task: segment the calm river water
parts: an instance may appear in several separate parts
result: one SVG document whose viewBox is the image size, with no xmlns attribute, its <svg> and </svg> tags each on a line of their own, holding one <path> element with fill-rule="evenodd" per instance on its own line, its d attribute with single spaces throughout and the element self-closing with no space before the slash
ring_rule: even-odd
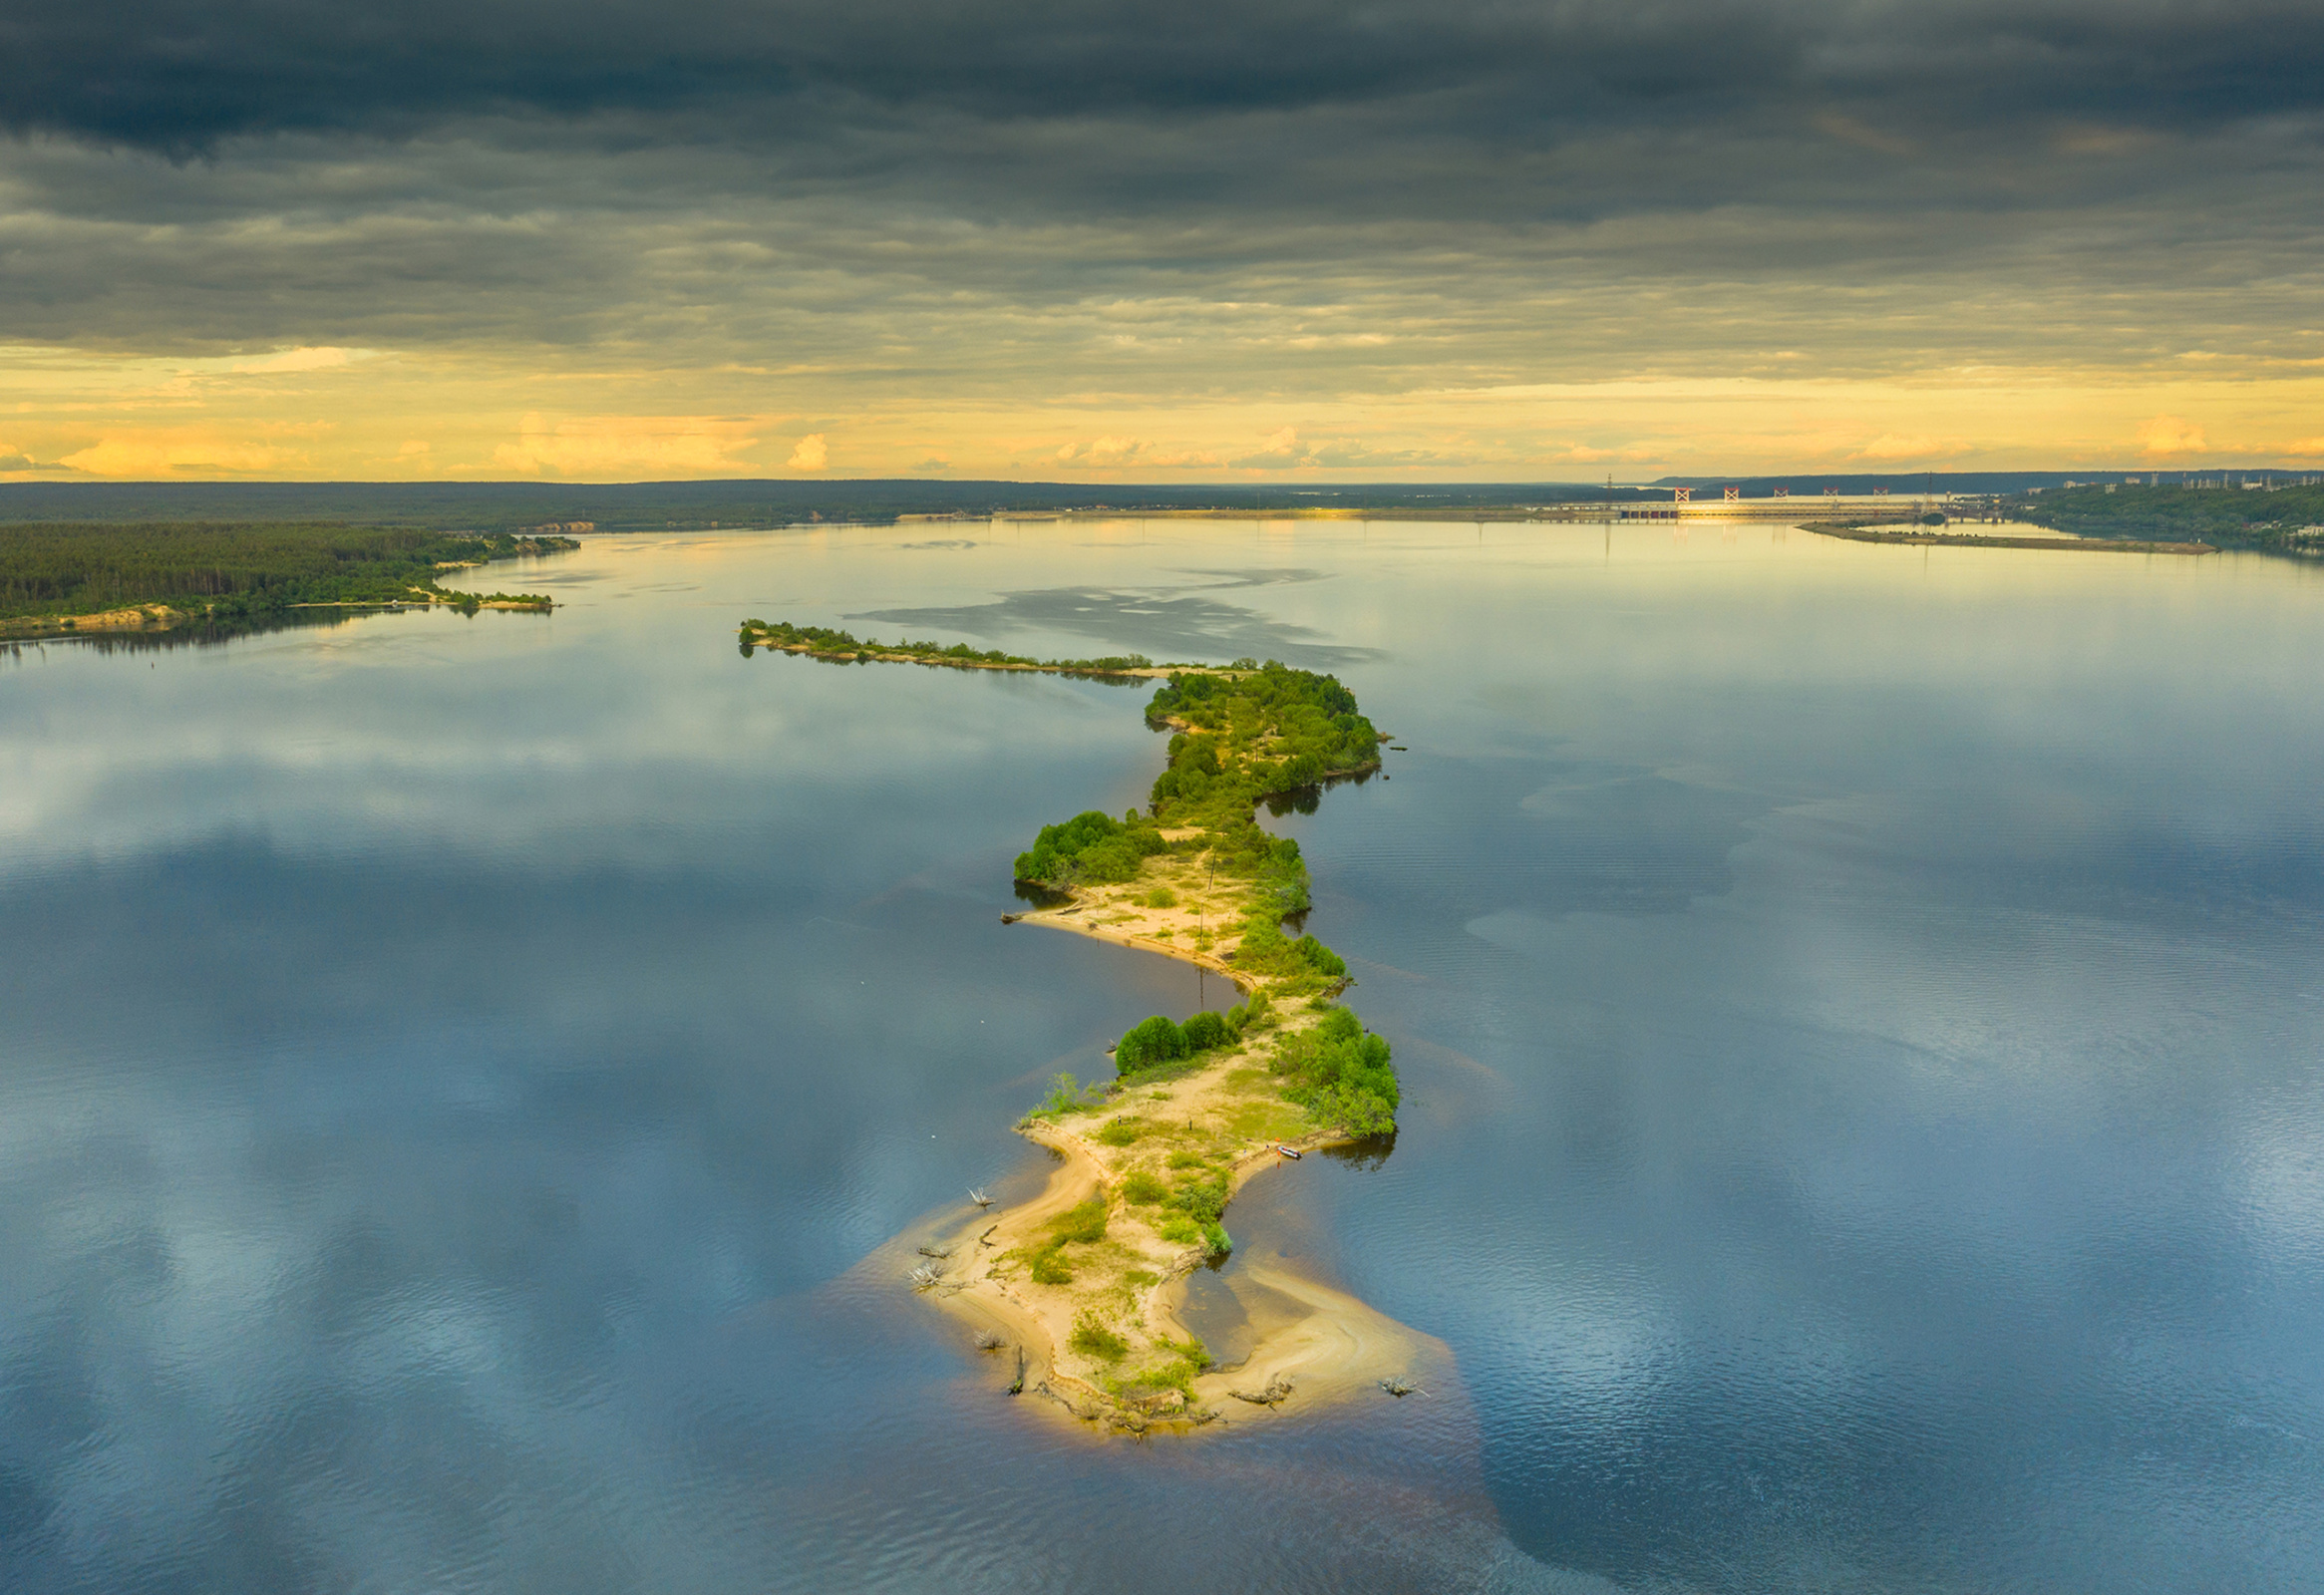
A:
<svg viewBox="0 0 2324 1595">
<path fill-rule="evenodd" d="M 195 649 L 27 648 L 0 664 L 0 1586 L 14 1593 L 1415 1590 L 2294 1591 L 2324 1586 L 2324 572 L 2266 560 L 1874 547 L 1746 528 L 1123 522 L 606 538 L 492 584 L 554 591 L 554 616 L 400 615 Z M 1001 1396 L 1005 1375 L 865 1254 L 958 1208 L 967 1185 L 1023 1189 L 1044 1167 L 1007 1126 L 1057 1071 L 1104 1075 L 1103 1042 L 1145 1014 L 1220 997 L 1164 961 L 1001 922 L 1011 859 L 1042 821 L 1139 801 L 1162 757 L 1138 688 L 739 655 L 746 614 L 1055 654 L 1267 655 L 1340 673 L 1408 753 L 1287 819 L 1316 871 L 1314 930 L 1345 953 L 1407 1079 L 1406 1128 L 1385 1160 L 1312 1159 L 1255 1184 L 1229 1217 L 1245 1253 L 1286 1252 L 1449 1348 L 1423 1395 L 1185 1442 L 1095 1441 Z"/>
</svg>

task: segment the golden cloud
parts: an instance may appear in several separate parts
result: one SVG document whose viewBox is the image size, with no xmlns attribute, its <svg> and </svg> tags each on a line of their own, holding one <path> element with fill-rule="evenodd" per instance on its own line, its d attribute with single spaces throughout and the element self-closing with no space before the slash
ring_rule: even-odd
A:
<svg viewBox="0 0 2324 1595">
<path fill-rule="evenodd" d="M 2178 417 L 2166 414 L 2154 416 L 2139 433 L 2139 440 L 2143 454 L 2151 458 L 2159 458 L 2199 452 L 2207 448 L 2204 434 L 2201 428 Z"/>
<path fill-rule="evenodd" d="M 498 445 L 493 456 L 496 467 L 524 474 L 586 477 L 626 472 L 710 473 L 747 470 L 747 464 L 734 457 L 757 444 L 754 419 L 689 416 L 601 416 L 568 418 L 549 423 L 536 413 L 523 417 L 516 443 Z"/>
<path fill-rule="evenodd" d="M 1957 443 L 1923 435 L 1881 434 L 1849 454 L 1848 459 L 1871 462 L 1921 461 L 1946 458 L 1961 453 L 1961 446 Z"/>
<path fill-rule="evenodd" d="M 63 456 L 59 463 L 74 472 L 97 477 L 135 479 L 260 476 L 301 473 L 312 466 L 308 448 L 269 441 L 236 429 L 197 427 L 144 428 L 106 434 L 96 443 Z M 312 426 L 296 430 L 311 433 L 328 429 Z"/>
<path fill-rule="evenodd" d="M 1134 437 L 1107 435 L 1085 442 L 1068 443 L 1056 451 L 1057 463 L 1092 469 L 1112 469 L 1126 465 L 1147 455 L 1151 447 L 1147 441 Z"/>
</svg>

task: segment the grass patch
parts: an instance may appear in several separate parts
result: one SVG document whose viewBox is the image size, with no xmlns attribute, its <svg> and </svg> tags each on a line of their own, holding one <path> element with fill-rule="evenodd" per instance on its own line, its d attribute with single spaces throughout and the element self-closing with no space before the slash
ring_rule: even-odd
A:
<svg viewBox="0 0 2324 1595">
<path fill-rule="evenodd" d="M 1158 1233 L 1163 1240 L 1178 1244 L 1192 1244 L 1202 1239 L 1201 1231 L 1193 1220 L 1181 1214 L 1171 1214 L 1162 1218 L 1156 1228 Z"/>
<path fill-rule="evenodd" d="M 1146 1127 L 1141 1120 L 1127 1116 L 1109 1121 L 1097 1133 L 1096 1137 L 1101 1143 L 1116 1147 L 1126 1147 L 1134 1143 L 1145 1133 Z"/>
<path fill-rule="evenodd" d="M 1057 1247 L 1053 1246 L 1034 1254 L 1031 1267 L 1031 1277 L 1035 1283 L 1046 1285 L 1063 1285 L 1072 1283 L 1076 1275 Z"/>
<path fill-rule="evenodd" d="M 1093 1196 L 1052 1220 L 1053 1247 L 1072 1243 L 1095 1243 L 1104 1239 L 1107 1231 L 1107 1207 L 1102 1194 Z"/>
<path fill-rule="evenodd" d="M 1174 891 L 1167 887 L 1158 887 L 1144 895 L 1141 900 L 1147 907 L 1160 909 L 1172 907 L 1177 904 L 1178 899 Z"/>
<path fill-rule="evenodd" d="M 1120 1361 L 1129 1351 L 1128 1341 L 1100 1322 L 1092 1315 L 1085 1313 L 1078 1318 L 1069 1340 L 1069 1346 L 1078 1353 L 1109 1362 Z"/>
<path fill-rule="evenodd" d="M 1230 1118 L 1229 1131 L 1238 1138 L 1289 1139 L 1303 1132 L 1308 1127 L 1307 1115 L 1294 1105 L 1279 1101 L 1252 1103 L 1238 1110 Z"/>
<path fill-rule="evenodd" d="M 1211 1366 L 1212 1361 L 1199 1337 L 1190 1336 L 1182 1344 L 1163 1338 L 1157 1343 L 1159 1349 L 1171 1354 L 1168 1361 L 1142 1370 L 1126 1379 L 1108 1382 L 1116 1395 L 1135 1395 L 1174 1388 L 1190 1397 L 1192 1381 Z"/>
<path fill-rule="evenodd" d="M 1142 1169 L 1133 1172 L 1126 1177 L 1123 1186 L 1124 1199 L 1132 1205 L 1158 1205 L 1168 1199 L 1169 1193 L 1167 1186 L 1152 1172 Z"/>
<path fill-rule="evenodd" d="M 1084 1088 L 1072 1073 L 1060 1073 L 1053 1081 L 1048 1095 L 1041 1104 L 1027 1115 L 1028 1119 L 1041 1118 L 1058 1119 L 1072 1114 L 1090 1111 L 1103 1105 L 1106 1099 L 1104 1087 L 1095 1085 Z"/>
<path fill-rule="evenodd" d="M 1126 1089 L 1174 1082 L 1206 1068 L 1215 1060 L 1215 1055 L 1197 1055 L 1185 1058 L 1143 1064 L 1133 1069 L 1120 1071 L 1119 1084 Z M 1163 1094 L 1161 1100 L 1168 1100 Z"/>
</svg>

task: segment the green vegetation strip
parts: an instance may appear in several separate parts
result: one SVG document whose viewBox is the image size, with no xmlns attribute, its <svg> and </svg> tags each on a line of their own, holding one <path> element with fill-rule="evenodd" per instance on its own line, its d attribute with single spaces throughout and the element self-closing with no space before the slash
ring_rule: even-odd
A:
<svg viewBox="0 0 2324 1595">
<path fill-rule="evenodd" d="M 1275 1039 L 1268 1065 L 1283 1098 L 1306 1112 L 1315 1127 L 1363 1137 L 1394 1132 L 1400 1094 L 1387 1043 L 1328 1000 L 1349 984 L 1346 962 L 1312 935 L 1286 935 L 1283 922 L 1310 908 L 1308 870 L 1295 838 L 1272 836 L 1255 819 L 1261 803 L 1290 801 L 1324 783 L 1377 772 L 1384 738 L 1363 715 L 1354 694 L 1334 677 L 1243 658 L 1226 667 L 1159 666 L 1139 655 L 1050 661 L 929 641 L 882 643 L 828 628 L 754 619 L 743 621 L 740 643 L 845 662 L 888 662 L 1163 678 L 1146 709 L 1150 725 L 1171 731 L 1165 770 L 1155 780 L 1147 808 L 1116 817 L 1095 809 L 1044 827 L 1014 865 L 1017 881 L 1066 901 L 1089 900 L 1102 889 L 1105 906 L 1183 919 L 1178 891 L 1159 877 L 1200 875 L 1201 927 L 1160 949 L 1219 965 L 1249 996 L 1223 1014 L 1204 1010 L 1181 1024 L 1159 1014 L 1130 1029 L 1115 1049 L 1120 1085 L 1156 1083 L 1244 1048 L 1287 1001 L 1308 998 L 1314 1011 Z M 1053 1118 L 1098 1106 L 1068 1077 L 1034 1115 Z M 1215 1210 L 1197 1220 L 1216 1228 Z"/>
<path fill-rule="evenodd" d="M 1969 546 L 2025 548 L 2051 550 L 2202 555 L 2218 551 L 2212 545 L 2200 542 L 2167 542 L 2138 541 L 2116 538 L 2020 537 L 1907 529 L 1887 529 L 1835 523 L 1811 522 L 1804 529 L 1846 540 L 1921 546 Z"/>
<path fill-rule="evenodd" d="M 2009 501 L 2009 512 L 2017 518 L 2087 537 L 2205 543 L 2313 556 L 2324 550 L 2324 484 L 2308 483 L 2246 489 L 2238 485 L 2199 487 L 2177 484 L 2117 483 L 2113 486 L 2091 485 L 2022 495 Z M 2216 479 L 2239 483 L 2239 473 Z"/>
<path fill-rule="evenodd" d="M 101 616 L 106 625 L 230 621 L 311 606 L 371 606 L 398 602 L 536 609 L 552 607 L 544 594 L 451 592 L 434 585 L 440 572 L 513 557 L 578 548 L 573 538 L 310 523 L 39 523 L 0 525 L 0 625 L 11 631 L 72 630 Z"/>
<path fill-rule="evenodd" d="M 971 1301 L 1050 1347 L 1051 1364 L 1031 1388 L 1084 1418 L 1143 1435 L 1156 1425 L 1194 1429 L 1217 1420 L 1222 1397 L 1278 1408 L 1293 1387 L 1283 1373 L 1239 1391 L 1174 1319 L 1170 1293 L 1187 1271 L 1234 1248 L 1223 1216 L 1240 1180 L 1286 1151 L 1393 1135 L 1402 1095 L 1389 1044 L 1338 1000 L 1351 981 L 1345 960 L 1296 924 L 1310 907 L 1309 872 L 1296 840 L 1266 832 L 1256 813 L 1312 808 L 1323 784 L 1377 772 L 1383 738 L 1336 678 L 1246 658 L 1226 667 L 1154 665 L 1138 655 L 1047 661 L 933 641 L 878 642 L 828 628 L 752 620 L 743 625 L 740 643 L 846 663 L 886 662 L 1156 679 L 1147 721 L 1168 735 L 1167 760 L 1144 806 L 1118 816 L 1092 809 L 1042 828 L 1014 864 L 1019 891 L 1043 906 L 1005 917 L 1060 927 L 1188 960 L 1231 977 L 1240 999 L 1224 1010 L 1145 1017 L 1114 1046 L 1115 1079 L 1090 1086 L 1064 1073 L 1018 1126 L 1094 1175 L 1094 1188 L 977 1218 L 912 1271 L 915 1288 Z M 1354 1347 L 1393 1344 L 1394 1327 L 1375 1324 L 1367 1333 L 1329 1338 L 1336 1354 L 1296 1353 L 1301 1370 L 1323 1372 Z"/>
<path fill-rule="evenodd" d="M 890 643 L 858 638 L 843 630 L 754 619 L 743 621 L 739 640 L 746 656 L 758 648 L 802 654 L 834 663 L 916 663 L 940 667 L 1044 672 L 1082 676 L 1123 677 L 1163 674 L 1175 670 L 1200 670 L 1203 666 L 1158 665 L 1146 656 L 1135 654 L 1071 660 L 1039 660 L 995 650 L 976 650 L 962 644 L 901 640 Z M 1256 661 L 1242 661 L 1243 666 L 1256 669 Z"/>
<path fill-rule="evenodd" d="M 1132 1028 L 1116 1046 L 1116 1068 L 1125 1083 L 1241 1044 L 1251 1023 L 1288 998 L 1329 999 L 1349 981 L 1346 962 L 1312 935 L 1286 936 L 1282 923 L 1310 907 L 1308 869 L 1295 839 L 1268 834 L 1255 820 L 1257 806 L 1329 781 L 1377 771 L 1382 737 L 1361 713 L 1353 693 L 1332 677 L 1269 663 L 1254 670 L 1177 671 L 1156 692 L 1148 708 L 1149 723 L 1172 729 L 1166 769 L 1155 780 L 1147 812 L 1131 811 L 1119 821 L 1096 809 L 1043 829 L 1015 865 L 1018 880 L 1064 894 L 1099 885 L 1135 887 L 1152 859 L 1176 858 L 1201 865 L 1205 891 L 1226 890 L 1231 909 L 1218 930 L 1197 932 L 1195 951 L 1216 953 L 1250 997 L 1225 1013 L 1198 1012 L 1181 1025 L 1158 1014 Z M 1282 1036 L 1269 1063 L 1285 1098 L 1306 1109 L 1317 1123 L 1360 1136 L 1393 1132 L 1400 1095 L 1386 1040 L 1365 1034 L 1351 1012 L 1333 1005 L 1319 1024 Z M 1172 887 L 1127 896 L 1149 909 L 1176 907 Z"/>
</svg>

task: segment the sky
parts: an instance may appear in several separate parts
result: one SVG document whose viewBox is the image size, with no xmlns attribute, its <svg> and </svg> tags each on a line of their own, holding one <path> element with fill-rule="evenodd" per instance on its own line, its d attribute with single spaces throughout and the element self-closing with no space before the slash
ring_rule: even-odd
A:
<svg viewBox="0 0 2324 1595">
<path fill-rule="evenodd" d="M 2314 0 L 850 0 L 644 4 L 642 0 L 9 0 L 0 25 L 0 478 L 635 478 L 913 476 L 1109 480 L 1637 480 L 1669 473 L 2324 466 L 2324 5 Z"/>
</svg>

